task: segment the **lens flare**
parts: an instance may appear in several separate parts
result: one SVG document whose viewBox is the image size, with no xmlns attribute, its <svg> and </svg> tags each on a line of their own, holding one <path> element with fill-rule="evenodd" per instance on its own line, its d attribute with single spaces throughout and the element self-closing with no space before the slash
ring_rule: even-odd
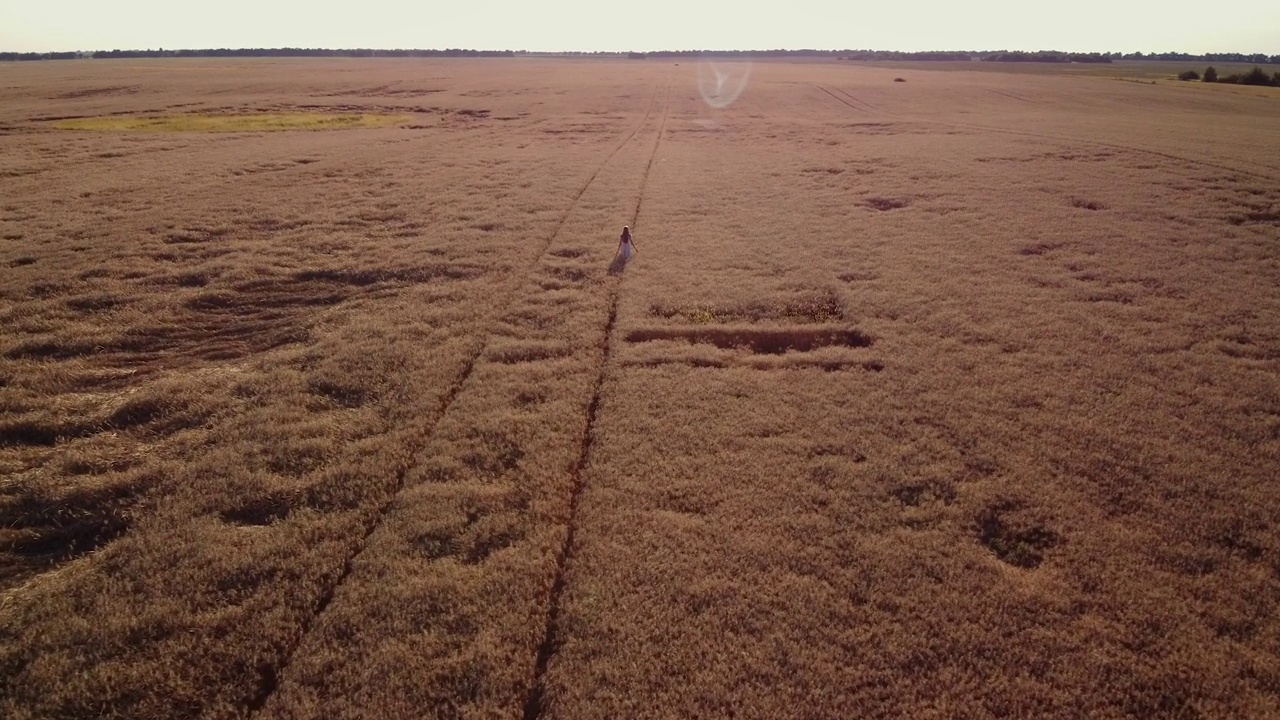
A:
<svg viewBox="0 0 1280 720">
<path fill-rule="evenodd" d="M 746 88 L 749 80 L 751 69 L 751 62 L 728 62 L 718 63 L 704 60 L 698 63 L 697 71 L 699 88 L 704 101 L 712 108 L 723 109 L 732 105 Z"/>
</svg>

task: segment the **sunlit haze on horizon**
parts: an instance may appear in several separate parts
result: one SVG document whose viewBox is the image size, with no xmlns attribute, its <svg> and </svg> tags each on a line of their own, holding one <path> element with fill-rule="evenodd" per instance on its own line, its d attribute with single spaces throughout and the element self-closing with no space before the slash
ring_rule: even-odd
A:
<svg viewBox="0 0 1280 720">
<path fill-rule="evenodd" d="M 1183 2 L 1123 2 L 1083 0 L 1052 5 L 996 0 L 956 3 L 943 0 L 920 0 L 914 3 L 848 3 L 807 0 L 767 3 L 693 2 L 666 0 L 612 6 L 585 0 L 460 0 L 448 3 L 381 0 L 328 5 L 314 2 L 239 0 L 193 5 L 155 0 L 66 0 L 55 3 L 0 0 L 0 50 L 27 52 L 82 50 L 242 47 L 407 48 L 461 48 L 548 51 L 598 51 L 716 49 L 1046 50 L 1089 52 L 1234 52 L 1280 54 L 1280 4 L 1271 0 L 1246 0 L 1226 5 Z"/>
</svg>

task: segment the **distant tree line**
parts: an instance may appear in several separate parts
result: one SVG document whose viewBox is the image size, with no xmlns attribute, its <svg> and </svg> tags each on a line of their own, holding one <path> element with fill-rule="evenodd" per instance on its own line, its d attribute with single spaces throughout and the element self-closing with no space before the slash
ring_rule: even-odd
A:
<svg viewBox="0 0 1280 720">
<path fill-rule="evenodd" d="M 972 53 L 960 51 L 931 51 L 915 52 L 858 50 L 842 55 L 841 59 L 854 61 L 901 60 L 924 61 L 969 61 L 975 57 Z"/>
<path fill-rule="evenodd" d="M 77 59 L 92 56 L 93 53 L 68 52 L 32 53 L 0 52 L 0 61 L 22 61 L 45 60 L 60 60 Z"/>
<path fill-rule="evenodd" d="M 0 61 L 58 60 L 87 58 L 96 59 L 232 57 L 469 57 L 514 57 L 516 52 L 508 50 L 479 50 L 454 48 L 439 50 L 429 49 L 353 49 L 293 48 L 243 48 L 237 49 L 221 48 L 210 49 L 153 50 L 118 50 L 87 52 L 22 53 L 10 52 L 0 52 Z"/>
<path fill-rule="evenodd" d="M 1191 81 L 1200 80 L 1204 82 L 1280 87 L 1280 72 L 1275 72 L 1270 76 L 1259 67 L 1255 67 L 1246 73 L 1234 73 L 1230 75 L 1219 77 L 1215 68 L 1209 65 L 1203 76 L 1194 71 L 1186 71 L 1178 75 L 1178 79 L 1185 81 Z"/>
<path fill-rule="evenodd" d="M 995 51 L 909 52 L 860 50 L 840 52 L 842 59 L 864 61 L 889 60 L 1019 62 L 1062 63 L 1110 63 L 1120 60 L 1142 60 L 1224 62 L 1258 64 L 1280 64 L 1280 55 L 1229 53 L 1217 53 L 1202 55 L 1191 55 L 1184 53 L 1165 53 L 1155 54 L 1110 52 L 1078 53 L 1055 51 Z"/>
<path fill-rule="evenodd" d="M 659 59 L 709 57 L 728 59 L 828 57 L 854 61 L 962 61 L 1072 63 L 1108 63 L 1118 60 L 1147 60 L 1261 64 L 1280 64 L 1280 55 L 1232 53 L 1213 53 L 1201 55 L 1174 52 L 1145 54 L 1141 52 L 1077 53 L 1054 51 L 932 51 L 912 52 L 873 50 L 774 49 L 770 50 L 675 50 L 644 52 L 552 52 L 546 53 L 506 50 L 440 49 L 219 48 L 215 49 L 147 50 L 126 50 L 32 53 L 0 52 L 0 61 L 95 59 L 223 57 L 493 57 L 542 56 L 655 58 Z"/>
<path fill-rule="evenodd" d="M 834 57 L 842 60 L 857 61 L 971 61 L 975 60 L 1013 62 L 1112 62 L 1108 53 L 1028 52 L 1014 51 L 979 52 L 963 51 L 921 51 L 917 52 L 862 50 L 775 49 L 771 50 L 755 50 L 707 51 L 695 50 L 636 52 L 627 53 L 627 57 L 634 59 L 651 58 L 694 58 L 701 57 L 749 59 L 759 57 Z M 611 55 L 615 53 L 560 53 L 568 55 Z"/>
<path fill-rule="evenodd" d="M 1001 51 L 980 56 L 981 60 L 991 62 L 1027 62 L 1050 63 L 1110 63 L 1114 60 L 1109 53 L 1072 53 L 1053 51 L 1026 52 L 1022 51 Z"/>
<path fill-rule="evenodd" d="M 1194 55 L 1177 52 L 1145 54 L 1137 52 L 1121 55 L 1118 59 L 1133 60 L 1157 60 L 1232 63 L 1245 64 L 1280 64 L 1280 55 L 1268 55 L 1261 53 L 1254 54 L 1232 53 L 1211 53 L 1200 55 Z M 1119 54 L 1113 53 L 1113 58 Z"/>
<path fill-rule="evenodd" d="M 733 59 L 737 58 L 741 59 L 779 57 L 828 57 L 837 56 L 839 51 L 811 49 L 768 49 L 764 50 L 670 50 L 650 51 L 642 53 L 629 53 L 629 55 L 640 55 L 644 57 L 662 59 L 707 57 Z M 608 55 L 612 53 L 602 52 L 600 53 L 563 53 L 573 55 Z"/>
</svg>

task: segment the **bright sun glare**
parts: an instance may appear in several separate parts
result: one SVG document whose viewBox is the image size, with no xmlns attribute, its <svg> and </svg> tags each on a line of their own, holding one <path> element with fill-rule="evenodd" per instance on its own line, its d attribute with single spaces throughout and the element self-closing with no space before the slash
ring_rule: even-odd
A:
<svg viewBox="0 0 1280 720">
<path fill-rule="evenodd" d="M 715 62 L 704 60 L 698 63 L 697 70 L 698 85 L 702 97 L 708 106 L 718 109 L 723 109 L 732 105 L 746 88 L 750 79 L 751 62 Z"/>
</svg>

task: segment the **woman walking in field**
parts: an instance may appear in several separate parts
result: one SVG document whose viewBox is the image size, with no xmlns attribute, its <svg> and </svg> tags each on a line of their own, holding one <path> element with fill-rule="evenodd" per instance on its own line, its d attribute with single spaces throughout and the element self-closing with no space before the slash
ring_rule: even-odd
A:
<svg viewBox="0 0 1280 720">
<path fill-rule="evenodd" d="M 616 259 L 624 263 L 630 259 L 635 250 L 632 236 L 628 226 L 624 226 L 620 238 Z"/>
</svg>

